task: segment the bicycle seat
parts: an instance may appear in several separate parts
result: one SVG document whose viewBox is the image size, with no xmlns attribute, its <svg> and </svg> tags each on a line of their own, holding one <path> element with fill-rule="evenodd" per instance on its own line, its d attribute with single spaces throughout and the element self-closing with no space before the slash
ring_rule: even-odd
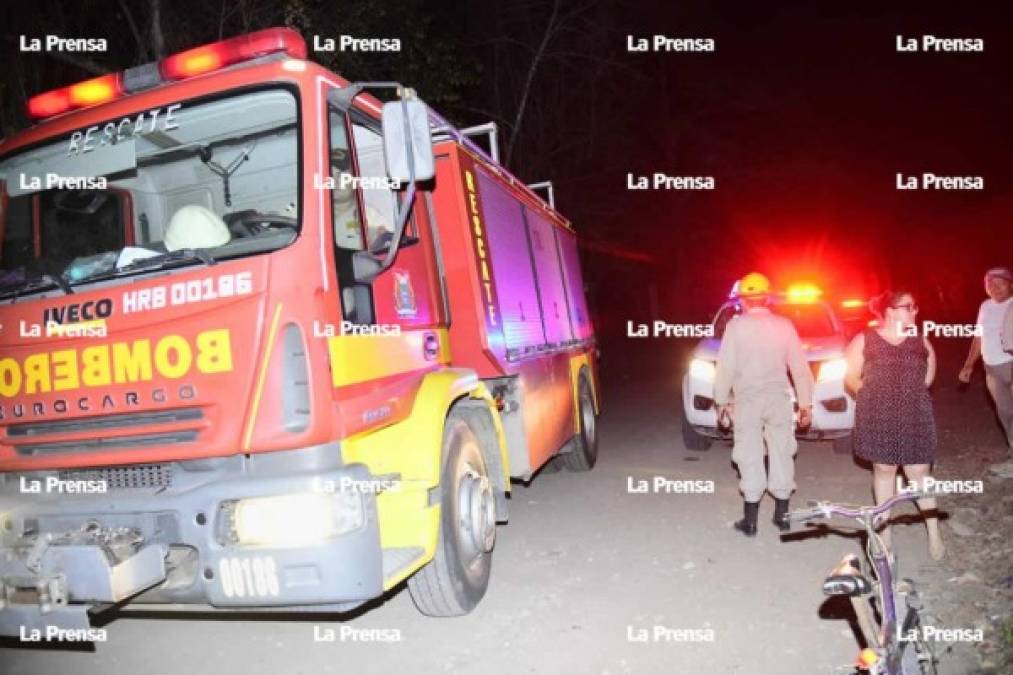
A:
<svg viewBox="0 0 1013 675">
<path fill-rule="evenodd" d="M 868 579 L 861 574 L 857 556 L 850 554 L 844 557 L 841 561 L 831 572 L 823 582 L 823 590 L 826 595 L 837 595 L 856 596 L 871 593 L 872 586 Z"/>
<path fill-rule="evenodd" d="M 847 574 L 843 575 L 832 575 L 827 577 L 823 583 L 823 590 L 825 595 L 834 595 L 857 596 L 871 593 L 872 589 L 871 583 L 862 574 Z"/>
</svg>

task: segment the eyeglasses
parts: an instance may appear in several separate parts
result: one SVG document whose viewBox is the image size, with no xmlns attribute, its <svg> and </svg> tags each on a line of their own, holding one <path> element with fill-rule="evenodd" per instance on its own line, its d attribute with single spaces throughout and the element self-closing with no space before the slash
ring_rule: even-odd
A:
<svg viewBox="0 0 1013 675">
<path fill-rule="evenodd" d="M 893 305 L 892 307 L 896 309 L 905 309 L 913 313 L 917 312 L 919 309 L 918 305 L 914 303 L 904 303 L 906 304 Z"/>
</svg>

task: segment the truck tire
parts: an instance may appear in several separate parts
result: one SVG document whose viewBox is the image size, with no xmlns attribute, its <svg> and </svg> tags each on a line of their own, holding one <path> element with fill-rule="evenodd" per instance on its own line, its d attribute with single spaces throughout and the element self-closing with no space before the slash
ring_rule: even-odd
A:
<svg viewBox="0 0 1013 675">
<path fill-rule="evenodd" d="M 578 390 L 579 430 L 571 451 L 561 454 L 559 458 L 563 465 L 570 471 L 589 471 L 597 462 L 598 450 L 597 418 L 590 384 L 586 373 L 582 372 L 579 377 Z"/>
<path fill-rule="evenodd" d="M 712 443 L 712 439 L 697 432 L 691 425 L 684 414 L 682 417 L 682 438 L 685 446 L 688 450 L 703 451 L 709 450 Z"/>
<path fill-rule="evenodd" d="M 561 458 L 561 454 L 553 457 L 547 462 L 543 466 L 539 473 L 544 474 L 552 474 L 559 473 L 563 467 Z"/>
<path fill-rule="evenodd" d="M 853 450 L 853 434 L 849 433 L 848 435 L 833 439 L 833 452 L 836 454 L 852 454 Z"/>
<path fill-rule="evenodd" d="M 492 551 L 495 543 L 496 511 L 494 488 L 489 476 L 480 444 L 479 425 L 473 422 L 468 412 L 458 409 L 448 415 L 444 431 L 442 454 L 444 463 L 441 473 L 441 512 L 439 534 L 434 558 L 408 580 L 409 592 L 417 608 L 425 615 L 437 617 L 459 616 L 469 613 L 483 597 L 487 589 L 491 568 Z"/>
</svg>

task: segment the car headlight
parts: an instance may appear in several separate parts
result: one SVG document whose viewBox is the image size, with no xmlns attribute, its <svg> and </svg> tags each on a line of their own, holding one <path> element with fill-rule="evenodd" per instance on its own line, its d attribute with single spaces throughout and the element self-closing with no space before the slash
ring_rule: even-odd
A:
<svg viewBox="0 0 1013 675">
<path fill-rule="evenodd" d="M 843 358 L 835 358 L 821 363 L 818 372 L 817 381 L 821 382 L 826 381 L 839 380 L 843 380 L 847 370 L 847 361 Z"/>
<path fill-rule="evenodd" d="M 709 382 L 715 381 L 716 368 L 714 362 L 693 358 L 690 364 L 689 373 L 691 378 L 697 379 Z"/>
<path fill-rule="evenodd" d="M 315 545 L 362 526 L 364 522 L 364 512 L 361 494 L 335 492 L 296 494 L 242 499 L 229 503 L 231 514 L 231 540 L 240 545 L 261 545 L 283 547 L 290 547 Z"/>
</svg>

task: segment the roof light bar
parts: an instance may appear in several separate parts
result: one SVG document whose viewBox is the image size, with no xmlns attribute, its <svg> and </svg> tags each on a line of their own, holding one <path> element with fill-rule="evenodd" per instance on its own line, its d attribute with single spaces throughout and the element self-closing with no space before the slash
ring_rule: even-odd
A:
<svg viewBox="0 0 1013 675">
<path fill-rule="evenodd" d="M 122 78 L 120 74 L 110 74 L 72 85 L 69 89 L 69 103 L 75 107 L 84 107 L 99 104 L 116 98 L 123 93 Z"/>
<path fill-rule="evenodd" d="M 287 28 L 272 28 L 202 46 L 172 55 L 157 63 L 151 63 L 129 69 L 123 73 L 113 73 L 40 94 L 28 100 L 28 113 L 31 119 L 39 120 L 75 110 L 111 101 L 133 92 L 151 88 L 168 81 L 177 81 L 204 74 L 239 63 L 275 53 L 283 53 L 294 58 L 303 59 L 307 57 L 306 43 L 297 31 Z"/>
<path fill-rule="evenodd" d="M 305 41 L 296 31 L 286 28 L 272 28 L 199 47 L 169 56 L 160 63 L 160 70 L 163 77 L 168 80 L 180 80 L 199 75 L 244 61 L 274 53 L 283 52 L 295 58 L 305 59 L 307 54 Z"/>
<path fill-rule="evenodd" d="M 32 119 L 40 119 L 63 113 L 70 110 L 99 104 L 118 98 L 123 92 L 123 88 L 121 75 L 117 73 L 98 77 L 55 90 L 30 98 L 28 102 L 28 113 Z"/>
<path fill-rule="evenodd" d="M 815 302 L 822 296 L 822 290 L 818 287 L 811 284 L 797 284 L 788 288 L 787 295 L 789 301 L 798 303 L 807 302 Z"/>
</svg>

